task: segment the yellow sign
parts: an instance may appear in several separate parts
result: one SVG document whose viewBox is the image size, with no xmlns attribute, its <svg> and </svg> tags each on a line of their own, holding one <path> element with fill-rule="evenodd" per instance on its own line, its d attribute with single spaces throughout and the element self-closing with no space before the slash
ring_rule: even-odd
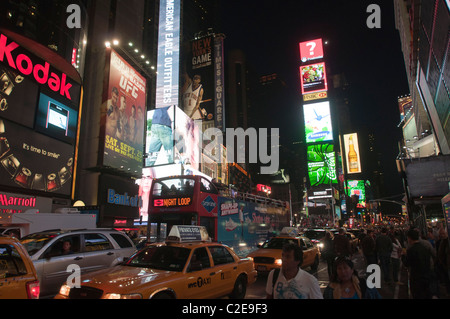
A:
<svg viewBox="0 0 450 319">
<path fill-rule="evenodd" d="M 327 91 L 323 91 L 325 92 L 321 92 L 311 93 L 303 95 L 304 102 L 305 101 L 309 101 L 326 98 L 328 97 L 327 95 Z"/>
</svg>

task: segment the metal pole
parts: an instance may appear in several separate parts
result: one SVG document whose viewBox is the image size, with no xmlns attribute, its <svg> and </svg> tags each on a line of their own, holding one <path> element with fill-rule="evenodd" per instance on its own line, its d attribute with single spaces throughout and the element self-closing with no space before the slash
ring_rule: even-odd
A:
<svg viewBox="0 0 450 319">
<path fill-rule="evenodd" d="M 290 215 L 290 226 L 293 227 L 293 222 L 292 207 L 291 192 L 291 190 L 290 183 L 288 184 L 289 186 L 289 199 Z"/>
</svg>

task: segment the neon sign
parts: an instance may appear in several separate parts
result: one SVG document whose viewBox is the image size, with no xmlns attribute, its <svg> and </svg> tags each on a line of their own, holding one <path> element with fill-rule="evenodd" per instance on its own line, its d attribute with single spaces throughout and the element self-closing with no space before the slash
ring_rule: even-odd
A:
<svg viewBox="0 0 450 319">
<path fill-rule="evenodd" d="M 0 205 L 3 206 L 18 206 L 31 207 L 35 207 L 36 205 L 36 197 L 28 198 L 12 196 L 8 196 L 4 194 L 0 194 Z"/>
<path fill-rule="evenodd" d="M 185 206 L 189 206 L 191 203 L 192 199 L 189 197 L 184 197 L 180 198 L 176 198 L 158 199 L 154 199 L 153 203 L 155 207 L 166 207 Z"/>
</svg>

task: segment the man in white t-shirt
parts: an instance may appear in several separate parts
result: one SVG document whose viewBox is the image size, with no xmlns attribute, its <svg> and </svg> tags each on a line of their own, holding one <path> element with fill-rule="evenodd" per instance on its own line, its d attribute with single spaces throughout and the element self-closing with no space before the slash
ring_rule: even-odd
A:
<svg viewBox="0 0 450 319">
<path fill-rule="evenodd" d="M 295 244 L 288 244 L 283 247 L 282 256 L 282 266 L 275 283 L 273 283 L 274 274 L 277 275 L 275 270 L 273 270 L 269 273 L 266 287 L 267 299 L 323 299 L 323 298 L 318 281 L 315 277 L 300 268 L 303 261 L 303 249 Z"/>
</svg>

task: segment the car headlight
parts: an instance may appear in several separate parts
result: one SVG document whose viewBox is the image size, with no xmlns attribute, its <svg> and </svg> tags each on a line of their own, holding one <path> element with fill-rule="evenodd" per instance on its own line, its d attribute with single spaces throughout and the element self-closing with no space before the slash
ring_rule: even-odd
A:
<svg viewBox="0 0 450 319">
<path fill-rule="evenodd" d="M 113 293 L 109 293 L 105 295 L 104 299 L 142 299 L 142 295 L 137 293 L 131 294 L 121 294 Z"/>
<path fill-rule="evenodd" d="M 316 245 L 320 248 L 323 248 L 324 246 L 324 244 L 323 243 L 319 243 Z"/>
<path fill-rule="evenodd" d="M 59 294 L 63 296 L 68 297 L 71 289 L 71 287 L 65 284 L 63 284 L 60 289 Z"/>
<path fill-rule="evenodd" d="M 275 265 L 280 266 L 282 265 L 282 259 L 276 259 L 275 261 Z"/>
</svg>

